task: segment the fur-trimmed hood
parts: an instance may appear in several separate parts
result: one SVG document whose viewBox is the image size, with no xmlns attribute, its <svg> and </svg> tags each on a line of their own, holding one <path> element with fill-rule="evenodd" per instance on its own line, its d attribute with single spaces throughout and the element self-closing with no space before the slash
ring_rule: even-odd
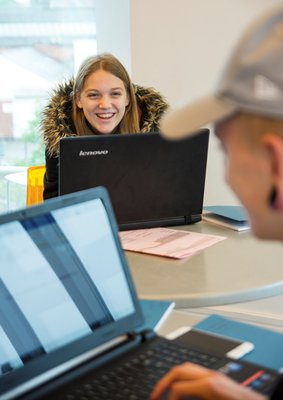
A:
<svg viewBox="0 0 283 400">
<path fill-rule="evenodd" d="M 59 148 L 59 142 L 62 137 L 71 136 L 76 136 L 75 128 L 73 123 L 72 114 L 72 103 L 73 77 L 71 79 L 57 86 L 52 92 L 50 101 L 43 111 L 43 115 L 41 123 L 41 131 L 46 148 L 47 155 L 50 157 L 54 157 L 58 156 Z M 141 113 L 140 125 L 142 133 L 150 132 L 159 130 L 159 120 L 161 116 L 168 107 L 168 104 L 161 94 L 152 88 L 146 88 L 138 85 L 134 85 L 138 106 Z"/>
</svg>

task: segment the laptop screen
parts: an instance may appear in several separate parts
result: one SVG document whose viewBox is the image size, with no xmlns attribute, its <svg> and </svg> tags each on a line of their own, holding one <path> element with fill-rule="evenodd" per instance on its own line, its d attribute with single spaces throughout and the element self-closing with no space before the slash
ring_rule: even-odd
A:
<svg viewBox="0 0 283 400">
<path fill-rule="evenodd" d="M 135 295 L 113 226 L 111 210 L 105 209 L 106 194 L 101 188 L 87 191 L 85 195 L 79 193 L 59 198 L 48 202 L 44 205 L 13 215 L 0 225 L 0 375 L 6 375 L 40 356 L 44 356 L 93 333 L 106 326 L 113 325 L 136 313 Z"/>
</svg>

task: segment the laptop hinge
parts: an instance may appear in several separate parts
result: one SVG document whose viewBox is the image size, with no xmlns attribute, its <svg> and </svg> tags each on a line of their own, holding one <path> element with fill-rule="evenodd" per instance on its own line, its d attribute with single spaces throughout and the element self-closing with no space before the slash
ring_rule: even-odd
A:
<svg viewBox="0 0 283 400">
<path fill-rule="evenodd" d="M 150 329 L 146 330 L 145 330 L 141 332 L 142 338 L 143 343 L 145 341 L 151 340 L 157 336 L 154 330 L 148 330 Z"/>
<path fill-rule="evenodd" d="M 53 368 L 36 376 L 3 394 L 4 395 L 3 399 L 7 400 L 11 400 L 32 390 L 39 387 L 44 384 L 52 380 L 81 365 L 110 351 L 110 350 L 121 346 L 129 341 L 129 338 L 127 334 L 124 334 L 103 344 L 96 347 Z"/>
<path fill-rule="evenodd" d="M 137 333 L 136 332 L 132 332 L 128 333 L 128 338 L 131 340 L 136 338 L 139 337 L 141 342 L 145 342 L 146 341 L 151 340 L 157 336 L 154 330 L 148 329 L 146 329 L 142 331 Z"/>
<path fill-rule="evenodd" d="M 199 214 L 193 214 L 195 215 L 182 216 L 156 220 L 149 220 L 139 221 L 124 223 L 120 223 L 119 226 L 119 230 L 122 231 L 128 230 L 139 229 L 158 227 L 162 227 L 175 226 L 191 224 L 197 222 L 201 220 L 201 215 Z"/>
<path fill-rule="evenodd" d="M 194 215 L 186 216 L 185 217 L 185 224 L 192 224 L 198 222 L 202 220 L 202 215 L 200 214 L 192 214 Z"/>
</svg>

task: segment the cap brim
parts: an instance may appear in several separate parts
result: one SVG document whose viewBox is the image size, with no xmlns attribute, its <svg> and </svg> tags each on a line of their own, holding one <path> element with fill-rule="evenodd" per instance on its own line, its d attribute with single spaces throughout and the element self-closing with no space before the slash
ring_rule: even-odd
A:
<svg viewBox="0 0 283 400">
<path fill-rule="evenodd" d="M 160 122 L 160 131 L 162 136 L 169 139 L 180 139 L 187 136 L 193 135 L 197 130 L 205 125 L 219 121 L 227 117 L 237 111 L 237 106 L 234 104 L 219 97 L 212 95 L 201 98 L 197 101 L 182 108 L 167 112 L 162 118 Z"/>
</svg>

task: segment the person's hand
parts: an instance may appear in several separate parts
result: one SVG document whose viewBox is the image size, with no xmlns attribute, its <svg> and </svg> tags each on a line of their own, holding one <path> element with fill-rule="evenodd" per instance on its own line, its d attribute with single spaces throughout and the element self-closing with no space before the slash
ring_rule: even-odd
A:
<svg viewBox="0 0 283 400">
<path fill-rule="evenodd" d="M 162 399 L 163 394 L 167 391 L 169 392 L 168 400 L 175 400 L 190 397 L 205 400 L 267 400 L 267 397 L 255 392 L 248 388 L 242 386 L 226 376 L 216 371 L 210 370 L 191 363 L 184 363 L 184 364 L 174 367 L 157 383 L 152 392 L 151 396 L 151 400 L 155 400 Z"/>
</svg>

